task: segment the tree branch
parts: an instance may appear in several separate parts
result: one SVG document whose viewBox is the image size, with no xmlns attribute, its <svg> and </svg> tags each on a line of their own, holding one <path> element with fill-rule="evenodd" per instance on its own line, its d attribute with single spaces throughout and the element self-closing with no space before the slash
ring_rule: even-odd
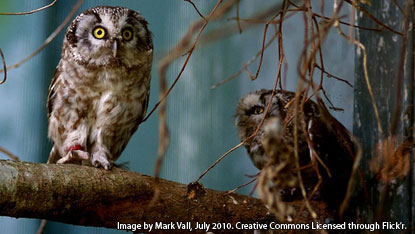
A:
<svg viewBox="0 0 415 234">
<path fill-rule="evenodd" d="M 25 162 L 16 162 L 0 160 L 0 215 L 4 216 L 46 219 L 70 224 L 113 228 L 117 227 L 117 222 L 134 224 L 146 222 L 150 223 L 161 222 L 165 223 L 190 221 L 195 222 L 225 222 L 234 223 L 238 221 L 248 223 L 258 222 L 268 223 L 274 220 L 268 213 L 261 200 L 237 194 L 215 191 L 208 189 L 196 190 L 187 194 L 187 186 L 175 182 L 159 179 L 160 194 L 158 199 L 152 207 L 148 207 L 154 195 L 154 178 L 136 173 L 115 168 L 108 171 L 87 166 L 71 165 L 41 164 Z"/>
</svg>

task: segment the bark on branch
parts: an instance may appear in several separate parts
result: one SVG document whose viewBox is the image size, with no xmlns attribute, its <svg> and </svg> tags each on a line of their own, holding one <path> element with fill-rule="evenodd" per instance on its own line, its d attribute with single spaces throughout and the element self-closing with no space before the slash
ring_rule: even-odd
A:
<svg viewBox="0 0 415 234">
<path fill-rule="evenodd" d="M 206 189 L 202 192 L 187 194 L 187 185 L 161 179 L 159 181 L 160 192 L 157 200 L 150 205 L 154 195 L 154 178 L 136 173 L 115 168 L 110 171 L 86 166 L 72 165 L 41 164 L 25 162 L 16 162 L 0 160 L 0 216 L 35 218 L 45 219 L 77 225 L 106 227 L 115 229 L 117 222 L 124 223 L 149 223 L 162 222 L 166 223 L 190 221 L 195 222 L 225 222 L 234 223 L 238 221 L 246 223 L 268 223 L 274 220 L 267 213 L 267 209 L 260 200 L 251 197 Z"/>
</svg>

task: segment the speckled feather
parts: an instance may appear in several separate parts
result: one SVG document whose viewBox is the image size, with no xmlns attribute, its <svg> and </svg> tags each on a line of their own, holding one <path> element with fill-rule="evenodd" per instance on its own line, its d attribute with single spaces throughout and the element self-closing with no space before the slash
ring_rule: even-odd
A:
<svg viewBox="0 0 415 234">
<path fill-rule="evenodd" d="M 110 169 L 111 163 L 119 157 L 132 135 L 136 131 L 146 112 L 150 88 L 150 74 L 152 65 L 153 47 L 151 34 L 147 27 L 147 22 L 136 12 L 127 8 L 99 6 L 89 9 L 77 16 L 68 28 L 63 44 L 61 58 L 50 85 L 47 103 L 49 126 L 48 136 L 54 143 L 48 162 L 53 163 L 82 162 Z M 92 31 L 97 25 L 106 29 L 106 37 L 102 39 L 94 38 Z M 121 31 L 127 26 L 133 29 L 133 38 L 128 41 L 122 39 Z M 114 57 L 114 43 L 116 43 L 116 56 Z"/>
</svg>

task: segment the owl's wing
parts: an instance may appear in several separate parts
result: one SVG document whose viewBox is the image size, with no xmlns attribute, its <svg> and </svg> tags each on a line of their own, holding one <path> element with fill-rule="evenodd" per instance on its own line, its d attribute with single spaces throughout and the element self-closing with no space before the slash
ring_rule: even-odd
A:
<svg viewBox="0 0 415 234">
<path fill-rule="evenodd" d="M 142 108 L 143 112 L 140 122 L 141 124 L 141 122 L 144 118 L 146 114 L 148 106 L 149 101 L 150 89 L 149 87 L 147 90 L 147 92 L 146 96 L 142 104 Z"/>
<path fill-rule="evenodd" d="M 332 116 L 324 105 L 319 104 L 319 117 L 313 117 L 310 122 L 309 131 L 310 137 L 317 153 L 323 157 L 322 160 L 330 161 L 331 160 L 338 162 L 341 160 L 348 163 L 339 166 L 345 166 L 354 161 L 355 151 L 355 147 L 353 142 L 351 138 L 351 133 L 336 119 Z"/>
<path fill-rule="evenodd" d="M 115 158 L 118 158 L 120 155 L 124 150 L 128 143 L 128 139 L 132 136 L 138 128 L 139 126 L 142 122 L 145 116 L 147 110 L 149 99 L 149 88 L 147 91 L 147 94 L 141 104 L 142 106 L 142 110 L 143 110 L 141 115 L 137 116 L 134 127 L 131 129 L 130 134 L 126 139 L 127 139 L 121 143 L 121 147 L 118 148 L 118 151 L 112 153 Z"/>
<path fill-rule="evenodd" d="M 131 135 L 133 135 L 136 130 L 137 130 L 139 126 L 142 122 L 146 114 L 148 106 L 149 100 L 149 94 L 150 90 L 148 88 L 147 93 L 142 103 L 141 102 L 142 108 L 142 114 L 137 117 L 135 126 L 134 127 L 131 131 Z"/>
<path fill-rule="evenodd" d="M 332 116 L 330 114 L 324 104 L 319 103 L 319 117 L 312 117 L 309 128 L 308 133 L 311 139 L 313 147 L 317 154 L 327 167 L 329 169 L 330 175 L 326 172 L 326 169 L 321 168 L 320 172 L 323 177 L 323 188 L 322 195 L 328 203 L 329 206 L 338 208 L 345 197 L 352 171 L 356 148 L 349 132 L 341 123 Z"/>
<path fill-rule="evenodd" d="M 57 67 L 54 74 L 49 87 L 47 101 L 46 105 L 47 111 L 47 116 L 49 120 L 52 111 L 56 88 L 57 81 L 60 74 L 60 72 L 58 68 Z"/>
</svg>

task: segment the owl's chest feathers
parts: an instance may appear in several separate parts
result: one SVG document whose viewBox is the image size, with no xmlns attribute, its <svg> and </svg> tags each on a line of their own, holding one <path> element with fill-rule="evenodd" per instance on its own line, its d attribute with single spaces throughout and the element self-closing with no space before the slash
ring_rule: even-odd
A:
<svg viewBox="0 0 415 234">
<path fill-rule="evenodd" d="M 109 69 L 101 71 L 90 71 L 82 67 L 81 70 L 77 69 L 68 74 L 63 74 L 64 83 L 61 95 L 63 103 L 68 103 L 71 105 L 62 105 L 75 111 L 76 115 L 69 116 L 68 122 L 77 122 L 81 120 L 87 122 L 89 126 L 105 123 L 116 125 L 121 124 L 128 120 L 134 123 L 138 116 L 142 115 L 143 109 L 140 102 L 146 97 L 149 83 L 149 78 L 144 75 L 140 75 L 125 68 Z M 62 111 L 70 113 L 70 110 L 62 110 Z M 79 74 L 83 74 L 81 77 Z"/>
</svg>

